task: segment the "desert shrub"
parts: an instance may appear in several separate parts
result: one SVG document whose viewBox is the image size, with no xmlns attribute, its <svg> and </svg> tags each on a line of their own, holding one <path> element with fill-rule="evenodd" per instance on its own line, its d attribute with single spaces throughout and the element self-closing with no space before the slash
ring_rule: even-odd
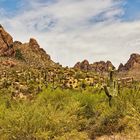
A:
<svg viewBox="0 0 140 140">
<path fill-rule="evenodd" d="M 16 49 L 15 52 L 15 58 L 19 60 L 24 60 L 23 54 L 22 54 L 20 49 Z"/>
<path fill-rule="evenodd" d="M 139 109 L 140 107 L 139 102 L 140 98 L 140 94 L 138 91 L 136 94 L 136 91 L 129 88 L 123 88 L 120 95 L 113 97 L 112 102 L 112 107 L 108 107 L 107 102 L 103 102 L 98 105 L 96 109 L 99 113 L 99 116 L 98 116 L 95 124 L 91 126 L 91 130 L 89 133 L 91 138 L 93 138 L 97 136 L 106 135 L 111 135 L 115 133 L 128 133 L 132 132 L 135 133 L 135 132 L 140 130 L 140 116 Z"/>
<path fill-rule="evenodd" d="M 77 115 L 81 108 L 80 107 L 80 103 L 77 101 L 72 99 L 67 93 L 65 94 L 58 90 L 54 92 L 50 91 L 41 93 L 37 99 L 33 102 L 32 103 L 27 101 L 21 102 L 22 101 L 16 102 L 12 102 L 11 100 L 11 107 L 9 108 L 5 108 L 7 107 L 3 104 L 0 105 L 1 112 L 0 113 L 0 139 L 18 139 L 16 140 L 22 139 L 26 140 L 27 139 L 45 139 L 49 140 L 56 139 L 65 139 L 65 137 L 76 139 L 77 139 L 77 136 L 84 140 L 85 139 L 86 140 L 87 136 L 88 135 L 84 132 L 80 131 L 80 126 L 85 125 L 87 120 L 83 117 Z"/>
<path fill-rule="evenodd" d="M 124 114 L 120 111 L 122 110 L 118 110 L 117 108 L 113 108 L 111 109 L 107 109 L 102 113 L 99 114 L 101 115 L 97 118 L 97 122 L 95 126 L 96 127 L 93 127 L 95 130 L 96 135 L 112 135 L 114 133 L 120 133 L 125 129 L 125 125 L 124 124 L 120 124 L 120 120 L 124 117 Z"/>
<path fill-rule="evenodd" d="M 139 102 L 140 98 L 140 94 L 138 90 L 136 93 L 135 89 L 124 88 L 119 95 L 112 98 L 112 106 L 110 107 L 108 103 L 108 99 L 103 91 L 99 92 L 92 92 L 88 88 L 82 92 L 68 89 L 62 90 L 58 88 L 55 91 L 48 87 L 48 88 L 43 90 L 43 92 L 37 95 L 35 99 L 31 101 L 26 101 L 20 100 L 14 101 L 10 99 L 11 95 L 5 90 L 0 92 L 0 139 L 9 140 L 28 140 L 32 139 L 45 140 L 65 140 L 69 139 L 76 140 L 86 140 L 94 138 L 101 135 L 112 135 L 113 133 L 130 132 L 130 130 L 136 131 L 140 129 L 140 104 Z"/>
</svg>

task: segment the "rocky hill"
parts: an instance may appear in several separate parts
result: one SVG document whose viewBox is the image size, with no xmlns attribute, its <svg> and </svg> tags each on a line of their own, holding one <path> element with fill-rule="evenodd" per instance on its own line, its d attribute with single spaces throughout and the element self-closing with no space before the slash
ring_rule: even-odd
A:
<svg viewBox="0 0 140 140">
<path fill-rule="evenodd" d="M 9 61 L 6 60 L 10 60 L 11 63 L 14 63 L 27 65 L 31 67 L 40 68 L 50 67 L 53 66 L 57 66 L 57 64 L 56 64 L 51 60 L 50 56 L 46 53 L 44 49 L 40 48 L 39 44 L 38 43 L 35 39 L 31 38 L 28 43 L 22 43 L 19 41 L 13 41 L 13 39 L 10 34 L 6 32 L 4 28 L 0 24 L 0 60 L 1 64 L 4 64 L 8 66 Z M 6 63 L 7 61 L 7 65 Z"/>
<path fill-rule="evenodd" d="M 19 41 L 13 41 L 13 39 L 11 35 L 5 31 L 5 30 L 0 24 L 0 86 L 1 90 L 4 90 L 4 92 L 8 92 L 15 96 L 22 94 L 35 94 L 39 92 L 40 92 L 41 86 L 47 86 L 49 82 L 54 81 L 54 75 L 57 75 L 57 70 L 61 70 L 62 66 L 53 62 L 50 57 L 46 52 L 44 49 L 42 49 L 36 40 L 32 38 L 26 43 L 22 43 Z"/>
<path fill-rule="evenodd" d="M 136 79 L 140 80 L 140 54 L 131 54 L 130 58 L 129 59 L 126 64 L 123 65 L 122 63 L 119 65 L 118 70 L 119 75 L 124 76 L 122 77 L 130 76 L 135 78 Z"/>
</svg>

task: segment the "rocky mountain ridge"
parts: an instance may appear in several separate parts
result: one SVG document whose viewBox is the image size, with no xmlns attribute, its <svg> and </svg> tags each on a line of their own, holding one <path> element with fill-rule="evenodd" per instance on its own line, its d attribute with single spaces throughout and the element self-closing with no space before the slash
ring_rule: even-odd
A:
<svg viewBox="0 0 140 140">
<path fill-rule="evenodd" d="M 91 71 L 99 73 L 107 73 L 112 69 L 116 70 L 117 73 L 119 77 L 125 77 L 130 76 L 135 78 L 136 79 L 140 79 L 140 54 L 135 53 L 131 54 L 129 60 L 125 63 L 127 64 L 122 64 L 121 62 L 118 68 L 119 69 L 115 68 L 115 66 L 109 61 L 105 61 L 107 62 L 103 61 L 95 62 L 91 64 L 87 61 L 89 60 L 84 60 L 81 62 L 77 62 L 74 66 L 74 67 L 72 68 L 77 69 L 84 71 Z"/>
<path fill-rule="evenodd" d="M 88 60 L 84 60 L 84 61 L 76 63 L 74 66 L 75 69 L 79 69 L 85 71 L 93 71 L 101 73 L 108 72 L 110 68 L 111 69 L 115 69 L 115 68 L 111 62 L 109 61 L 105 62 L 105 61 L 94 62 L 93 64 L 89 64 Z"/>
</svg>

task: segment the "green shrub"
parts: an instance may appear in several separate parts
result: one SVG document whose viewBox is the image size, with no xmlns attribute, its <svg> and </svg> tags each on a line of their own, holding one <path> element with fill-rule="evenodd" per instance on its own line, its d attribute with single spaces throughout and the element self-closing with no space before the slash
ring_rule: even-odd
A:
<svg viewBox="0 0 140 140">
<path fill-rule="evenodd" d="M 20 49 L 16 49 L 15 52 L 15 58 L 19 60 L 24 60 L 23 54 L 22 54 Z"/>
</svg>

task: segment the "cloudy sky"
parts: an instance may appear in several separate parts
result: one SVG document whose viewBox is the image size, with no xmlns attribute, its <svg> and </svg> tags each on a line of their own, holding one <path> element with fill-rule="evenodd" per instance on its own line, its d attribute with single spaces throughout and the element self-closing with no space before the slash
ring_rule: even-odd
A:
<svg viewBox="0 0 140 140">
<path fill-rule="evenodd" d="M 96 61 L 105 60 L 111 60 L 114 65 L 118 66 L 120 62 L 125 63 L 128 59 L 131 53 L 140 53 L 140 0 L 0 0 L 0 22 L 5 28 L 14 38 L 14 40 L 19 40 L 23 42 L 28 42 L 29 38 L 32 37 L 36 38 L 39 43 L 41 47 L 43 47 L 55 62 L 60 62 L 64 66 L 73 66 L 77 61 L 81 61 L 84 59 L 88 59 L 92 63 Z"/>
</svg>

